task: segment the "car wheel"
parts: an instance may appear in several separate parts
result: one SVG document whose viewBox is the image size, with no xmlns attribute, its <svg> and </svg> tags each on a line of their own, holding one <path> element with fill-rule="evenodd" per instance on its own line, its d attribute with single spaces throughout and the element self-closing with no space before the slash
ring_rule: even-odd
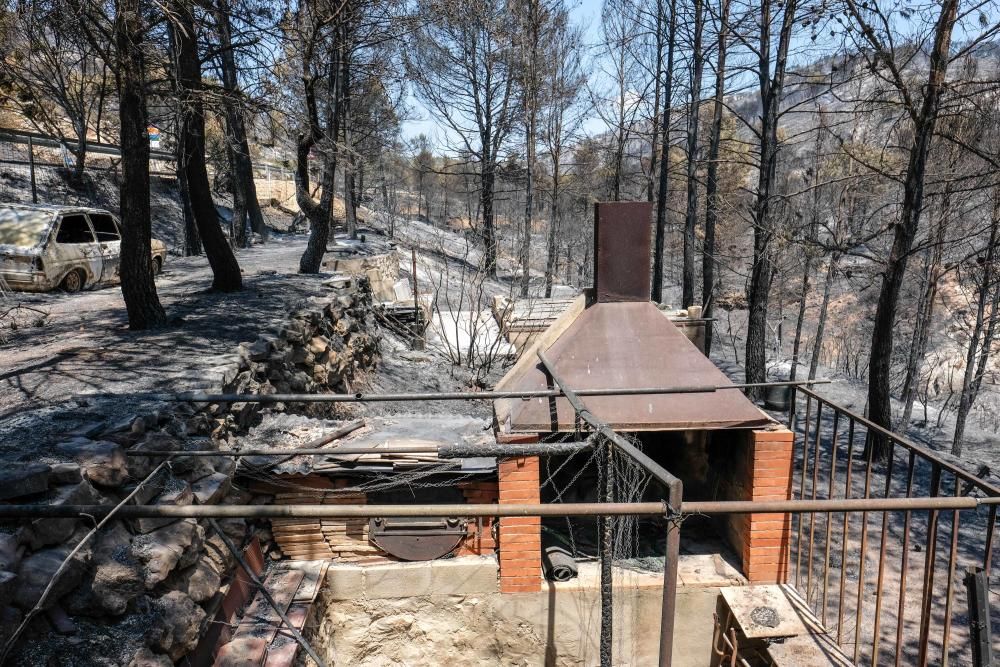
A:
<svg viewBox="0 0 1000 667">
<path fill-rule="evenodd" d="M 70 293 L 75 293 L 80 291 L 84 285 L 84 277 L 81 271 L 77 270 L 72 270 L 64 278 L 61 284 L 63 291 Z"/>
<path fill-rule="evenodd" d="M 163 264 L 163 259 L 158 256 L 153 258 L 153 271 L 154 275 L 157 275 L 161 272 Z"/>
</svg>

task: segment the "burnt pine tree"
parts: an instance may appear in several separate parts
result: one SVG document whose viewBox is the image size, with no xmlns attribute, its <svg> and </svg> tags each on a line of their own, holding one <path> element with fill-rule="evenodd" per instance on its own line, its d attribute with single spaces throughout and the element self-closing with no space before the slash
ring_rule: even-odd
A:
<svg viewBox="0 0 1000 667">
<path fill-rule="evenodd" d="M 199 58 L 193 4 L 188 0 L 175 0 L 172 4 L 170 24 L 178 102 L 181 106 L 181 123 L 178 133 L 183 143 L 183 166 L 191 209 L 205 253 L 213 272 L 213 289 L 226 292 L 237 291 L 242 288 L 242 275 L 232 249 L 222 230 L 212 198 L 205 159 L 205 119 L 202 95 L 201 63 Z"/>
<path fill-rule="evenodd" d="M 776 50 L 772 56 L 772 0 L 762 0 L 757 69 L 761 107 L 759 138 L 760 150 L 757 189 L 753 212 L 753 263 L 747 290 L 748 314 L 745 361 L 745 374 L 747 383 L 760 383 L 766 380 L 765 346 L 768 302 L 775 271 L 773 242 L 776 236 L 774 209 L 779 147 L 777 130 L 788 56 L 798 0 L 785 1 Z M 763 391 L 759 388 L 751 388 L 747 395 L 757 399 Z"/>
<path fill-rule="evenodd" d="M 932 47 L 929 54 L 927 78 L 922 90 L 922 101 L 915 100 L 896 60 L 894 50 L 888 47 L 869 19 L 878 9 L 867 3 L 862 9 L 852 0 L 845 0 L 848 12 L 877 58 L 886 65 L 887 77 L 895 87 L 912 127 L 912 135 L 903 186 L 903 198 L 898 221 L 893 226 L 893 241 L 882 279 L 872 336 L 869 364 L 868 411 L 870 420 L 885 428 L 891 428 L 890 381 L 891 363 L 898 305 L 908 260 L 919 227 L 923 205 L 925 176 L 928 158 L 937 120 L 949 62 L 952 33 L 957 18 L 958 0 L 944 0 L 934 26 Z M 888 456 L 889 444 L 885 438 L 874 437 L 868 443 L 876 457 L 881 459 Z M 878 14 L 874 20 L 883 21 Z"/>
<path fill-rule="evenodd" d="M 234 229 L 237 233 L 237 245 L 246 245 L 247 240 L 244 220 L 248 220 L 250 229 L 260 235 L 262 240 L 267 240 L 267 229 L 257 196 L 244 116 L 246 110 L 244 97 L 238 82 L 237 52 L 232 37 L 232 6 L 228 0 L 218 0 L 216 11 L 216 26 L 218 34 L 220 54 L 219 58 L 224 97 L 228 151 L 231 168 L 231 189 L 234 201 Z"/>
<path fill-rule="evenodd" d="M 705 354 L 710 355 L 713 334 L 712 310 L 714 305 L 715 281 L 715 262 L 716 228 L 720 203 L 718 192 L 718 165 L 720 153 L 726 74 L 726 62 L 729 33 L 728 29 L 730 0 L 721 0 L 718 35 L 717 56 L 715 66 L 716 75 L 712 122 L 707 159 L 706 190 L 706 208 L 703 247 L 702 268 L 702 292 L 703 316 L 706 320 L 705 325 Z"/>
<path fill-rule="evenodd" d="M 141 21 L 140 0 L 120 0 L 116 5 L 112 33 L 118 66 L 115 70 L 119 97 L 121 163 L 120 212 L 123 230 L 120 261 L 121 288 L 126 306 L 130 330 L 138 330 L 153 328 L 164 324 L 167 318 L 158 298 L 154 281 L 151 253 L 151 229 L 148 120 L 143 42 L 145 31 Z"/>
<path fill-rule="evenodd" d="M 676 14 L 676 0 L 669 0 L 669 11 L 666 70 L 662 73 L 665 77 L 663 99 L 662 144 L 660 154 L 659 184 L 655 216 L 654 254 L 651 299 L 659 304 L 662 300 L 663 265 L 666 231 L 667 203 L 669 196 L 669 156 L 673 73 L 676 42 L 677 19 Z"/>
<path fill-rule="evenodd" d="M 700 102 L 704 56 L 702 49 L 702 39 L 704 20 L 703 0 L 693 0 L 694 26 L 690 90 L 690 102 L 687 121 L 687 169 L 686 188 L 687 196 L 683 248 L 682 307 L 686 308 L 694 304 L 695 278 L 695 233 L 697 221 L 698 187 L 697 170 L 698 162 L 697 158 Z"/>
<path fill-rule="evenodd" d="M 304 126 L 297 137 L 297 161 L 295 174 L 296 202 L 310 224 L 310 233 L 306 249 L 300 259 L 299 273 L 314 274 L 320 271 L 330 233 L 337 161 L 336 139 L 339 135 L 342 109 L 341 100 L 341 65 L 344 55 L 344 31 L 342 13 L 347 10 L 347 5 L 342 5 L 334 15 L 327 17 L 321 15 L 315 3 L 307 3 L 298 16 L 301 54 L 301 79 L 305 112 Z M 314 147 L 323 148 L 324 161 L 319 202 L 310 195 L 309 158 Z M 320 122 L 318 95 L 325 91 L 326 125 Z M 329 58 L 325 65 L 326 77 L 319 76 L 317 64 L 324 53 Z M 333 29 L 326 30 L 330 23 Z"/>
</svg>

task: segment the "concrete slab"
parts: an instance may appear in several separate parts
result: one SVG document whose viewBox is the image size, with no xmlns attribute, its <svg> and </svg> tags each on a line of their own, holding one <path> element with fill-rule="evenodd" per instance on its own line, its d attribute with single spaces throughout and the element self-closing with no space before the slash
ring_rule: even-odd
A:
<svg viewBox="0 0 1000 667">
<path fill-rule="evenodd" d="M 344 600 L 361 600 L 364 596 L 364 568 L 354 565 L 331 563 L 327 572 L 324 593 L 329 599 L 337 601 Z"/>
<path fill-rule="evenodd" d="M 365 597 L 369 599 L 386 599 L 428 596 L 434 593 L 432 585 L 432 568 L 422 561 L 417 563 L 394 563 L 369 567 L 364 570 L 364 587 Z"/>
<path fill-rule="evenodd" d="M 491 556 L 467 557 L 432 561 L 430 565 L 431 573 L 431 590 L 437 595 L 478 595 L 498 593 L 498 565 L 495 557 Z"/>
</svg>

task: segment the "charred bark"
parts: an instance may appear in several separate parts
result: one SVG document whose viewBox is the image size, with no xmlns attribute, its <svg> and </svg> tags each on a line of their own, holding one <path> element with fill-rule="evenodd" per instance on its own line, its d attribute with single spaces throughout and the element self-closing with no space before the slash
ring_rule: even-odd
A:
<svg viewBox="0 0 1000 667">
<path fill-rule="evenodd" d="M 228 0 L 219 0 L 216 18 L 221 50 L 220 58 L 223 88 L 225 92 L 225 110 L 228 147 L 231 170 L 231 189 L 234 199 L 234 227 L 242 231 L 239 245 L 246 246 L 245 218 L 248 222 L 251 230 L 260 235 L 263 241 L 267 240 L 268 230 L 258 201 L 244 117 L 245 112 L 242 93 L 238 83 L 238 74 L 229 15 L 230 9 Z M 236 216 L 238 205 L 242 214 L 241 218 Z"/>
<path fill-rule="evenodd" d="M 700 101 L 704 56 L 702 52 L 703 14 L 702 0 L 693 0 L 694 22 L 694 33 L 692 49 L 691 96 L 687 122 L 687 198 L 683 246 L 682 307 L 686 308 L 695 304 L 695 232 L 697 221 L 698 188 L 697 175 L 698 161 L 697 157 L 698 143 Z"/>
<path fill-rule="evenodd" d="M 900 219 L 895 226 L 893 243 L 883 276 L 875 318 L 870 353 L 868 402 L 870 419 L 884 428 L 891 428 L 890 379 L 893 339 L 900 294 L 911 249 L 919 227 L 924 195 L 924 177 L 929 152 L 937 121 L 941 95 L 947 70 L 952 32 L 956 20 L 958 5 L 957 0 L 945 0 L 935 30 L 935 43 L 929 58 L 928 82 L 924 87 L 921 108 L 914 113 L 914 132 L 904 184 L 904 194 Z M 869 444 L 875 457 L 881 460 L 889 455 L 889 443 L 884 437 L 870 438 Z"/>
<path fill-rule="evenodd" d="M 183 133 L 183 166 L 193 214 L 206 255 L 213 272 L 213 289 L 228 292 L 242 290 L 242 275 L 231 246 L 223 233 L 212 197 L 205 159 L 205 118 L 202 97 L 201 64 L 199 59 L 193 8 L 190 4 L 182 0 L 174 3 L 170 27 L 173 42 L 178 93 L 184 119 L 181 129 Z"/>
<path fill-rule="evenodd" d="M 121 161 L 120 212 L 123 231 L 120 261 L 121 288 L 127 311 L 130 330 L 143 330 L 163 325 L 167 318 L 156 291 L 151 255 L 151 229 L 148 122 L 145 80 L 145 61 L 143 47 L 144 30 L 142 25 L 139 0 L 119 0 L 113 27 L 113 37 L 119 60 L 117 75 L 119 106 Z"/>
<path fill-rule="evenodd" d="M 669 9 L 667 52 L 663 99 L 662 141 L 660 155 L 659 185 L 656 210 L 651 299 L 658 303 L 662 302 L 663 260 L 666 232 L 667 202 L 669 195 L 669 159 L 673 72 L 677 29 L 676 0 L 670 0 Z"/>
<path fill-rule="evenodd" d="M 775 233 L 773 203 L 777 172 L 777 160 L 779 149 L 777 130 L 788 53 L 797 5 L 795 0 L 785 3 L 773 72 L 771 70 L 770 0 L 762 1 L 758 72 L 762 108 L 760 136 L 760 163 L 755 204 L 753 212 L 754 228 L 753 262 L 747 291 L 748 317 L 745 359 L 746 382 L 758 383 L 766 381 L 766 334 L 768 302 L 775 271 L 773 243 Z M 762 396 L 762 388 L 751 388 L 747 393 L 753 399 Z"/>
<path fill-rule="evenodd" d="M 715 283 L 715 241 L 719 207 L 718 186 L 718 164 L 720 152 L 725 87 L 726 63 L 728 40 L 728 27 L 730 0 L 722 0 L 720 11 L 720 24 L 718 38 L 718 49 L 712 127 L 707 160 L 705 235 L 703 246 L 702 269 L 702 292 L 703 316 L 706 320 L 705 325 L 705 355 L 710 356 L 713 336 L 712 310 L 714 305 Z"/>
<path fill-rule="evenodd" d="M 297 204 L 310 223 L 310 233 L 306 248 L 300 260 L 299 271 L 305 274 L 319 273 L 330 236 L 338 151 L 335 139 L 339 136 L 342 107 L 340 103 L 341 63 L 344 56 L 344 46 L 342 20 L 338 24 L 334 32 L 337 44 L 328 67 L 327 90 L 327 122 L 325 128 L 320 125 L 316 90 L 318 84 L 311 71 L 316 35 L 308 41 L 302 59 L 302 80 L 305 93 L 306 129 L 300 133 L 297 143 L 297 162 L 295 176 Z M 319 201 L 315 201 L 310 194 L 309 159 L 311 150 L 322 140 L 325 144 L 324 166 Z"/>
<path fill-rule="evenodd" d="M 976 316 L 967 349 L 966 363 L 952 444 L 952 455 L 962 456 L 964 434 L 969 414 L 977 397 L 990 355 L 1000 306 L 1000 285 L 996 285 L 997 270 L 996 272 L 998 233 L 1000 229 L 1000 191 L 994 195 L 994 206 L 986 257 L 984 262 L 982 276 L 977 291 L 978 302 Z M 991 289 L 993 293 L 989 321 L 984 335 L 983 329 L 986 318 L 986 305 Z"/>
</svg>

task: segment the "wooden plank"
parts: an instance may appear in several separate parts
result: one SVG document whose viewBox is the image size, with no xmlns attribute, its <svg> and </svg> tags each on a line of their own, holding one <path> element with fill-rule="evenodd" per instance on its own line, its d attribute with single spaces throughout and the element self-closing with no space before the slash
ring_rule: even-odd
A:
<svg viewBox="0 0 1000 667">
<path fill-rule="evenodd" d="M 515 364 L 509 370 L 495 387 L 498 391 L 510 389 L 509 385 L 530 368 L 538 363 L 536 351 L 540 349 L 545 350 L 561 336 L 564 331 L 570 327 L 586 306 L 586 294 L 580 294 L 547 329 L 536 337 L 530 346 L 523 351 Z M 505 426 L 510 415 L 511 408 L 514 404 L 514 399 L 501 399 L 494 402 L 495 409 L 498 422 L 504 431 L 510 430 Z"/>
<path fill-rule="evenodd" d="M 792 587 L 781 585 L 725 586 L 719 590 L 740 627 L 748 639 L 762 639 L 798 636 L 813 632 L 824 633 L 825 629 Z M 762 623 L 758 621 L 764 616 L 772 623 Z"/>
</svg>

